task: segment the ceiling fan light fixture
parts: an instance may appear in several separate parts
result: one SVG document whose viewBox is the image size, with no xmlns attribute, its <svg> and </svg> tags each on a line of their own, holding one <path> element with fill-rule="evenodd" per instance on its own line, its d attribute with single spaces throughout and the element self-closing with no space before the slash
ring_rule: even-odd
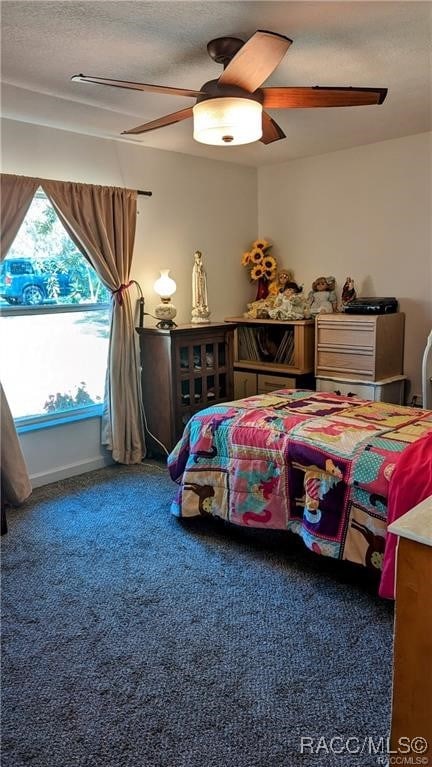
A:
<svg viewBox="0 0 432 767">
<path fill-rule="evenodd" d="M 196 141 L 201 143 L 220 146 L 245 144 L 257 141 L 262 137 L 262 105 L 254 99 L 227 97 L 203 100 L 193 107 L 193 120 L 194 124 L 193 137 Z"/>
</svg>

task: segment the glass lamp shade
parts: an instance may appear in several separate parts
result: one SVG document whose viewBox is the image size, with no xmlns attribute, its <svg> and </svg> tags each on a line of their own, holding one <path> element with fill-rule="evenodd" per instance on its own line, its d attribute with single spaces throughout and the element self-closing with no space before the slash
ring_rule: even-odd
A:
<svg viewBox="0 0 432 767">
<path fill-rule="evenodd" d="M 154 312 L 156 317 L 159 321 L 156 327 L 163 328 L 171 328 L 176 326 L 173 320 L 177 313 L 176 308 L 171 301 L 171 296 L 176 292 L 176 284 L 174 280 L 169 277 L 169 270 L 165 269 L 160 271 L 160 276 L 153 285 L 155 291 L 160 297 L 161 303 L 156 306 Z"/>
<path fill-rule="evenodd" d="M 194 125 L 193 138 L 200 143 L 223 146 L 247 144 L 259 140 L 262 135 L 262 105 L 256 101 L 244 98 L 230 98 L 209 99 L 198 103 L 193 107 L 193 115 Z"/>
<path fill-rule="evenodd" d="M 174 280 L 169 277 L 169 269 L 164 269 L 160 271 L 160 276 L 155 282 L 153 287 L 156 293 L 162 298 L 169 298 L 175 293 L 176 289 L 176 284 Z"/>
</svg>

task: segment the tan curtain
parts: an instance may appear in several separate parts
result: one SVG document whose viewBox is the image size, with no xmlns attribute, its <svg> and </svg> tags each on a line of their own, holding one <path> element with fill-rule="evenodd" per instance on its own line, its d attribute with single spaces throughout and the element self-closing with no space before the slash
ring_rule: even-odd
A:
<svg viewBox="0 0 432 767">
<path fill-rule="evenodd" d="M 1 260 L 3 260 L 13 242 L 29 208 L 35 193 L 39 185 L 39 179 L 5 174 L 1 174 Z"/>
<path fill-rule="evenodd" d="M 3 388 L 0 383 L 1 453 L 0 462 L 2 492 L 9 503 L 16 505 L 22 503 L 30 494 L 32 489 L 27 468 L 16 431 L 14 422 Z M 5 174 L 1 174 L 1 246 L 0 261 L 4 259 L 24 219 L 39 184 L 37 179 Z"/>
<path fill-rule="evenodd" d="M 137 192 L 132 190 L 56 181 L 48 181 L 41 179 L 40 184 L 52 203 L 62 222 L 74 241 L 90 262 L 105 285 L 113 293 L 112 318 L 110 335 L 104 412 L 102 420 L 102 443 L 108 447 L 115 461 L 125 464 L 139 463 L 145 455 L 145 446 L 141 422 L 137 351 L 134 327 L 134 314 L 128 289 L 136 226 Z"/>
<path fill-rule="evenodd" d="M 5 500 L 13 505 L 18 505 L 26 500 L 31 493 L 32 489 L 25 461 L 17 435 L 14 422 L 2 385 L 0 382 L 1 412 L 1 485 Z"/>
</svg>

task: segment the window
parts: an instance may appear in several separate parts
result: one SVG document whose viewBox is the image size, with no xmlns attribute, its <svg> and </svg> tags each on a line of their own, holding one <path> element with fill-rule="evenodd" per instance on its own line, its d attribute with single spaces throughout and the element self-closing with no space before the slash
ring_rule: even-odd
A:
<svg viewBox="0 0 432 767">
<path fill-rule="evenodd" d="M 103 399 L 108 347 L 111 297 L 94 270 L 77 248 L 64 228 L 48 198 L 42 191 L 37 191 L 26 217 L 5 260 L 0 265 L 0 308 L 1 354 L 0 375 L 13 416 L 21 425 L 35 421 L 43 423 L 47 419 L 95 413 Z"/>
</svg>

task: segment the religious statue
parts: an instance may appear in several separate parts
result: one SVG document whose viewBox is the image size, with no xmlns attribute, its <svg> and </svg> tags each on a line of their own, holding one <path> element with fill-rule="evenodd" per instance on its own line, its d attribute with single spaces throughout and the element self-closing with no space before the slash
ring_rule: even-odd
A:
<svg viewBox="0 0 432 767">
<path fill-rule="evenodd" d="M 206 275 L 203 265 L 202 258 L 202 252 L 196 251 L 194 255 L 194 264 L 192 274 L 192 315 L 191 322 L 194 324 L 204 324 L 210 322 L 210 313 L 208 307 L 208 301 Z"/>
<path fill-rule="evenodd" d="M 353 279 L 349 276 L 348 276 L 343 286 L 341 298 L 342 311 L 356 298 L 356 292 Z"/>
</svg>

